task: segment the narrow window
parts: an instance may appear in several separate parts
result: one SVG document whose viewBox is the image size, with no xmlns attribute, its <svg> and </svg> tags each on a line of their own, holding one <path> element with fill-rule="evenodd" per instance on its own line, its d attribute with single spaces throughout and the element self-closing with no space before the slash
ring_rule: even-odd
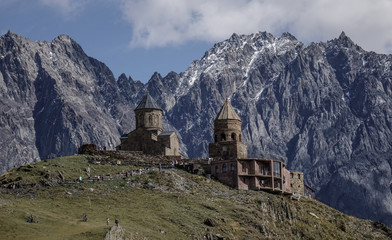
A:
<svg viewBox="0 0 392 240">
<path fill-rule="evenodd" d="M 242 172 L 246 172 L 246 164 L 244 161 L 241 165 L 242 169 Z"/>
<path fill-rule="evenodd" d="M 301 179 L 301 175 L 299 173 L 298 175 L 298 179 Z"/>
<path fill-rule="evenodd" d="M 241 142 L 242 141 L 241 138 L 241 134 L 239 134 L 239 141 Z"/>
<path fill-rule="evenodd" d="M 153 116 L 149 115 L 149 123 L 152 123 L 152 117 Z"/>
<path fill-rule="evenodd" d="M 290 177 L 292 180 L 293 176 L 293 173 L 290 173 Z"/>
<path fill-rule="evenodd" d="M 223 132 L 221 135 L 221 141 L 226 141 L 226 136 Z"/>
<path fill-rule="evenodd" d="M 215 138 L 215 142 L 217 142 L 218 141 L 217 136 L 216 134 L 214 140 Z"/>
<path fill-rule="evenodd" d="M 274 162 L 273 165 L 273 173 L 274 177 L 281 177 L 281 167 L 280 162 Z"/>
<path fill-rule="evenodd" d="M 227 166 L 225 162 L 222 167 L 222 172 L 227 172 Z"/>
<path fill-rule="evenodd" d="M 237 134 L 233 133 L 231 135 L 231 141 L 235 141 L 236 139 L 236 135 Z"/>
<path fill-rule="evenodd" d="M 231 171 L 235 171 L 235 167 L 234 163 L 231 163 Z"/>
<path fill-rule="evenodd" d="M 215 173 L 219 173 L 219 167 L 217 166 L 215 166 Z"/>
<path fill-rule="evenodd" d="M 264 179 L 260 179 L 259 182 L 259 183 L 263 188 L 265 184 L 265 180 Z"/>
</svg>

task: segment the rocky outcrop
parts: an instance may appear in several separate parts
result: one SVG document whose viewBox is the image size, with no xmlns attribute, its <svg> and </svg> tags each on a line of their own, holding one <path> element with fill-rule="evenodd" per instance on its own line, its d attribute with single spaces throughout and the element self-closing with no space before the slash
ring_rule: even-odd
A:
<svg viewBox="0 0 392 240">
<path fill-rule="evenodd" d="M 104 240 L 129 240 L 131 239 L 125 236 L 125 232 L 123 228 L 119 225 L 120 226 L 114 226 L 110 228 L 110 229 L 105 236 Z"/>
<path fill-rule="evenodd" d="M 132 87 L 130 83 L 137 84 L 131 81 L 126 85 L 121 85 L 121 79 L 116 80 L 109 69 L 102 63 L 85 55 L 80 46 L 68 36 L 62 35 L 56 38 L 51 42 L 32 42 L 10 32 L 0 38 L 0 98 L 1 138 L 0 143 L 1 165 L 0 172 L 15 166 L 53 156 L 69 155 L 77 152 L 77 147 L 84 143 L 93 143 L 99 146 L 114 147 L 119 141 L 118 135 L 121 128 L 131 128 L 133 123 L 132 118 L 133 113 L 132 105 L 127 101 L 125 93 L 132 92 Z M 119 85 L 122 87 L 120 92 Z"/>
</svg>

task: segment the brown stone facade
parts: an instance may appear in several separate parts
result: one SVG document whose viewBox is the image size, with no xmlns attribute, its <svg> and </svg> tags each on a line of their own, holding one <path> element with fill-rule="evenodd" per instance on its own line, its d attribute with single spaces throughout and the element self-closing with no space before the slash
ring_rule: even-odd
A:
<svg viewBox="0 0 392 240">
<path fill-rule="evenodd" d="M 304 195 L 304 189 L 303 174 L 295 171 L 290 172 L 283 161 L 267 159 L 253 158 L 248 158 L 246 145 L 241 142 L 241 120 L 235 112 L 229 101 L 227 99 L 214 121 L 214 143 L 209 143 L 209 156 L 211 160 L 211 176 L 223 183 L 231 187 L 244 190 L 262 190 L 286 194 L 297 193 Z"/>
<path fill-rule="evenodd" d="M 121 136 L 121 143 L 116 148 L 117 150 L 130 151 L 141 151 L 146 154 L 170 156 L 181 156 L 179 149 L 179 145 L 178 138 L 175 132 L 172 131 L 168 132 L 162 132 L 162 111 L 148 93 L 142 100 L 134 111 L 135 111 L 136 125 L 136 129 L 129 133 Z"/>
<path fill-rule="evenodd" d="M 304 195 L 304 187 L 303 174 L 302 172 L 294 171 L 290 171 L 290 183 L 292 191 L 292 193 L 303 195 Z"/>
<path fill-rule="evenodd" d="M 162 110 L 158 109 L 136 109 L 135 111 L 136 125 L 136 129 L 141 128 L 153 132 L 157 135 L 159 135 L 162 131 Z"/>
<path fill-rule="evenodd" d="M 216 177 L 221 182 L 234 188 L 245 190 L 267 190 L 277 192 L 287 193 L 291 192 L 289 177 L 290 172 L 285 167 L 284 162 L 266 159 L 248 158 L 246 159 L 233 159 L 231 160 L 215 159 L 211 162 L 211 170 L 212 176 Z"/>
<path fill-rule="evenodd" d="M 209 143 L 209 156 L 212 158 L 221 158 L 226 160 L 228 159 L 247 158 L 247 146 L 241 142 L 241 120 L 235 112 L 230 103 L 229 103 L 227 99 L 224 105 L 218 114 L 214 122 L 214 143 Z"/>
<path fill-rule="evenodd" d="M 247 158 L 247 146 L 244 144 L 240 142 L 234 141 L 226 141 L 228 142 L 223 142 L 209 143 L 209 156 L 212 158 L 233 159 L 242 158 Z"/>
</svg>

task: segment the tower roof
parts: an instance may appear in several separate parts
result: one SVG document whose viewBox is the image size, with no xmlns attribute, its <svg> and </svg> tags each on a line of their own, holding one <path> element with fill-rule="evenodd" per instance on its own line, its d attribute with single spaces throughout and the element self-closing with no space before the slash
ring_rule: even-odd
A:
<svg viewBox="0 0 392 240">
<path fill-rule="evenodd" d="M 135 109 L 135 110 L 142 109 L 156 109 L 161 110 L 161 109 L 157 104 L 153 98 L 152 98 L 148 92 L 147 92 L 146 96 L 143 98 Z"/>
<path fill-rule="evenodd" d="M 227 98 L 224 104 L 218 114 L 215 120 L 223 120 L 230 119 L 239 120 L 241 121 L 240 117 L 237 114 L 230 103 L 228 99 Z"/>
</svg>

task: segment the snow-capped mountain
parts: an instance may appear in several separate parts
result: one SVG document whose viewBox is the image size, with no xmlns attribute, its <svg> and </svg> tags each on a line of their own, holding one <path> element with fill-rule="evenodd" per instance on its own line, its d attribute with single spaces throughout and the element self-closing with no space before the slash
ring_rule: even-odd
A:
<svg viewBox="0 0 392 240">
<path fill-rule="evenodd" d="M 183 143 L 182 151 L 191 157 L 206 157 L 208 152 L 208 142 L 212 142 L 213 120 L 226 98 L 230 98 L 233 106 L 242 119 L 243 140 L 248 146 L 249 156 L 275 158 L 285 160 L 289 168 L 304 172 L 307 183 L 316 189 L 319 199 L 344 212 L 361 217 L 380 220 L 392 226 L 392 104 L 391 55 L 368 52 L 355 44 L 343 33 L 337 38 L 324 43 L 303 44 L 287 32 L 278 38 L 264 31 L 249 35 L 232 35 L 230 39 L 216 44 L 200 59 L 195 61 L 183 72 L 179 74 L 172 72 L 163 78 L 159 73 L 154 73 L 148 83 L 136 82 L 123 74 L 116 80 L 105 65 L 85 55 L 80 46 L 67 36 L 60 36 L 51 42 L 32 42 L 9 32 L 0 38 L 0 87 L 1 170 L 45 157 L 50 154 L 61 155 L 74 154 L 81 143 L 89 142 L 110 147 L 118 143 L 120 134 L 131 131 L 134 126 L 133 109 L 147 89 L 164 111 L 166 127 L 177 131 Z"/>
<path fill-rule="evenodd" d="M 218 43 L 199 60 L 193 62 L 187 70 L 176 77 L 176 84 L 170 85 L 175 91 L 166 110 L 169 122 L 180 132 L 190 157 L 207 156 L 208 142 L 212 142 L 213 120 L 226 97 L 230 98 L 233 105 L 242 119 L 243 138 L 248 146 L 249 155 L 253 157 L 265 157 L 282 159 L 287 162 L 289 168 L 304 171 L 308 183 L 316 189 L 321 200 L 347 213 L 366 218 L 378 219 L 392 225 L 392 178 L 391 174 L 392 156 L 392 97 L 391 55 L 379 54 L 368 52 L 356 45 L 343 33 L 337 38 L 325 43 L 312 43 L 306 46 L 287 33 L 279 37 L 263 32 L 255 34 L 239 36 L 235 34 L 228 40 Z M 165 78 L 161 78 L 161 84 L 165 85 Z"/>
</svg>

